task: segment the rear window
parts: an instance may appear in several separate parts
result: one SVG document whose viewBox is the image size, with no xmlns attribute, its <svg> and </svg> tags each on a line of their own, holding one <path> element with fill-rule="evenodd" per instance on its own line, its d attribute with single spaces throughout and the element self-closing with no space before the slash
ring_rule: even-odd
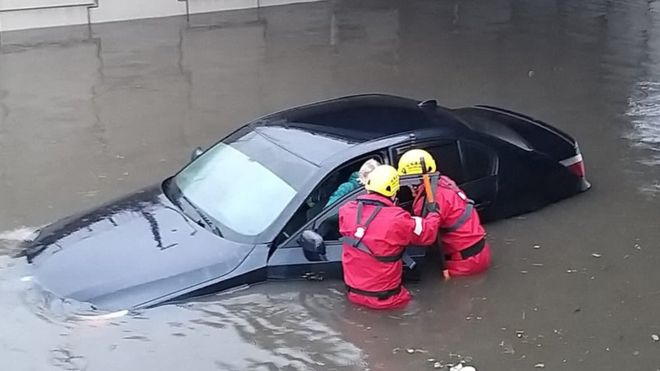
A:
<svg viewBox="0 0 660 371">
<path fill-rule="evenodd" d="M 469 109 L 457 109 L 454 112 L 464 119 L 463 123 L 473 130 L 479 132 L 490 135 L 528 151 L 532 151 L 533 149 L 529 142 L 528 142 L 520 135 L 505 125 L 497 122 L 496 120 L 490 119 L 485 119 L 481 116 L 470 112 Z"/>
</svg>

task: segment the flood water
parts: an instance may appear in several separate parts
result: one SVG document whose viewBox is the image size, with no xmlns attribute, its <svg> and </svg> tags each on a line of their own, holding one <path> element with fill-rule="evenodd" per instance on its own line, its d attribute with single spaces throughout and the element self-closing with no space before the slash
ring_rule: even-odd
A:
<svg viewBox="0 0 660 371">
<path fill-rule="evenodd" d="M 2 34 L 0 53 L 0 232 L 0 315 L 0 370 L 394 370 L 434 370 L 434 362 L 453 363 L 465 361 L 481 370 L 655 370 L 660 368 L 660 344 L 652 336 L 660 334 L 660 6 L 654 1 L 621 0 L 559 1 L 509 0 L 385 1 L 341 0 L 190 17 L 190 24 L 182 17 Z M 421 283 L 407 285 L 416 296 L 409 307 L 399 312 L 374 312 L 355 308 L 344 300 L 341 282 L 272 282 L 188 303 L 154 308 L 117 319 L 80 321 L 70 319 L 64 304 L 43 297 L 20 278 L 29 270 L 24 261 L 9 257 L 35 227 L 159 181 L 185 164 L 194 146 L 208 146 L 247 120 L 275 110 L 335 96 L 364 92 L 383 92 L 420 98 L 435 98 L 448 107 L 489 103 L 530 114 L 569 132 L 579 141 L 593 188 L 588 192 L 533 213 L 486 226 L 494 253 L 494 267 L 484 276 L 442 282 L 437 272 L 428 272 Z"/>
</svg>

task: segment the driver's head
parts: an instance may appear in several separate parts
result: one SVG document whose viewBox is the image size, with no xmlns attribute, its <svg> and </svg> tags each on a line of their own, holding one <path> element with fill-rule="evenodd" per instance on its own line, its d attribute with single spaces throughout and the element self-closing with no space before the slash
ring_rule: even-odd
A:
<svg viewBox="0 0 660 371">
<path fill-rule="evenodd" d="M 364 185 L 366 184 L 368 176 L 376 167 L 380 165 L 380 164 L 377 160 L 373 159 L 369 159 L 363 164 L 359 170 L 359 174 L 358 179 L 361 184 Z"/>
<path fill-rule="evenodd" d="M 399 160 L 398 165 L 398 173 L 401 175 L 420 175 L 426 173 L 433 173 L 437 169 L 435 161 L 431 154 L 424 150 L 420 149 L 413 149 L 404 153 Z M 422 166 L 424 163 L 425 169 Z"/>
<path fill-rule="evenodd" d="M 376 193 L 389 198 L 393 199 L 400 188 L 398 171 L 394 167 L 387 165 L 379 165 L 372 171 L 369 174 L 366 181 L 365 188 L 369 193 Z"/>
</svg>

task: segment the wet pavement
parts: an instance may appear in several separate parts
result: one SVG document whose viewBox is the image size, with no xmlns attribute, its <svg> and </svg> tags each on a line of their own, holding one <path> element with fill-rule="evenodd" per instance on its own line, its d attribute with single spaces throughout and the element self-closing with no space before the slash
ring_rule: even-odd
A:
<svg viewBox="0 0 660 371">
<path fill-rule="evenodd" d="M 646 1 L 535 1 L 531 0 L 445 1 L 339 1 L 193 16 L 188 25 L 182 17 L 2 34 L 0 53 L 0 231 L 0 336 L 0 370 L 153 370 L 157 369 L 234 370 L 424 370 L 464 360 L 481 370 L 557 370 L 659 370 L 660 278 L 660 4 Z M 487 225 L 495 259 L 493 269 L 483 276 L 442 282 L 437 272 L 427 271 L 422 283 L 408 285 L 416 299 L 405 311 L 370 312 L 345 303 L 340 282 L 273 282 L 185 304 L 160 307 L 117 319 L 81 322 L 68 319 L 66 305 L 45 298 L 19 279 L 28 270 L 24 262 L 8 256 L 35 227 L 156 182 L 183 165 L 196 145 L 207 146 L 254 116 L 302 103 L 359 92 L 384 92 L 421 98 L 436 98 L 448 107 L 484 103 L 521 111 L 552 123 L 579 139 L 593 190 L 525 216 Z"/>
</svg>

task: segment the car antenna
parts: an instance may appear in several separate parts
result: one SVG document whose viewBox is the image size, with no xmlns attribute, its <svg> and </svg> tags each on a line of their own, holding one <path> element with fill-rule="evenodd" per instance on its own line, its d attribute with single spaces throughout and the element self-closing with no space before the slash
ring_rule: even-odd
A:
<svg viewBox="0 0 660 371">
<path fill-rule="evenodd" d="M 419 108 L 426 109 L 430 109 L 437 108 L 438 106 L 437 101 L 434 99 L 428 99 L 430 100 L 425 100 L 419 103 L 418 106 Z"/>
</svg>

